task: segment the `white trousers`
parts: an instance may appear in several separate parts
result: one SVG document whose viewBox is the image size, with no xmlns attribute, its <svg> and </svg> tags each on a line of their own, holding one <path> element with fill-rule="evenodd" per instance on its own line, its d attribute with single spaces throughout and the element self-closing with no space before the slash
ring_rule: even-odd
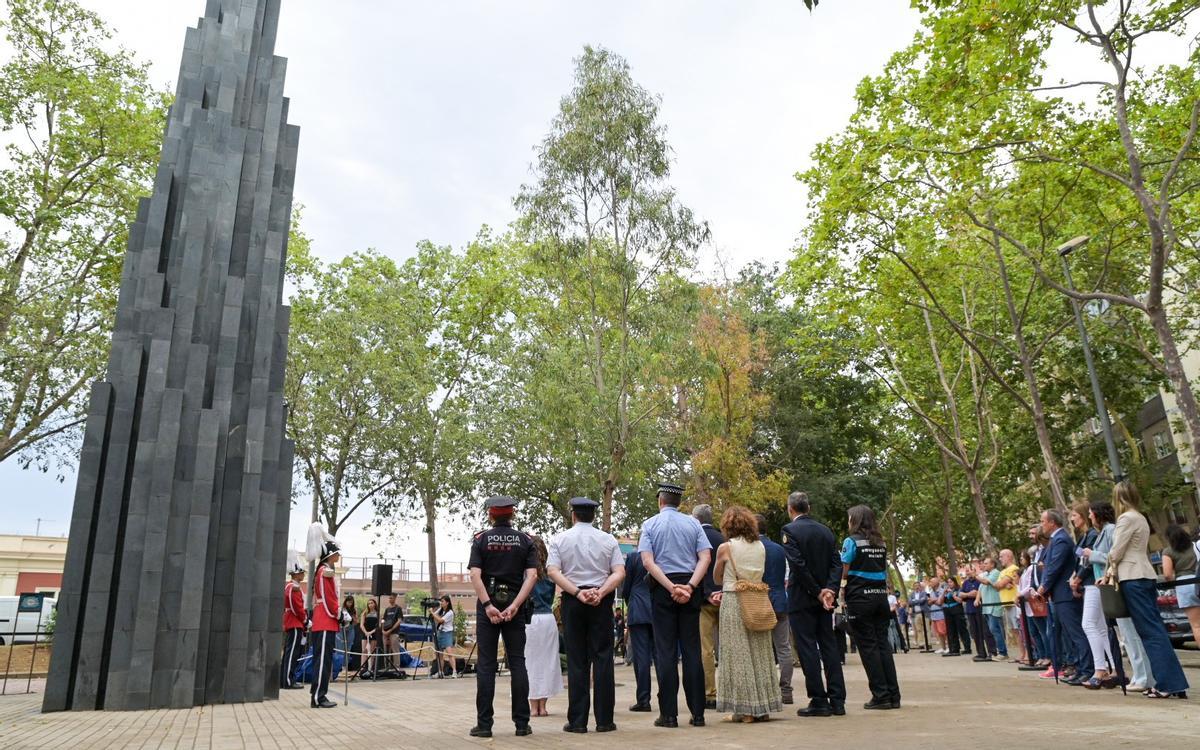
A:
<svg viewBox="0 0 1200 750">
<path fill-rule="evenodd" d="M 1156 683 L 1150 668 L 1148 657 L 1131 618 L 1121 618 L 1116 621 L 1125 649 L 1130 661 L 1132 673 L 1129 677 L 1132 684 L 1140 685 L 1147 688 L 1154 687 Z"/>
<path fill-rule="evenodd" d="M 1111 650 L 1106 621 L 1104 616 L 1099 589 L 1094 585 L 1089 585 L 1084 588 L 1082 626 L 1090 646 L 1094 667 L 1094 671 L 1105 670 L 1115 673 L 1115 662 Z"/>
</svg>

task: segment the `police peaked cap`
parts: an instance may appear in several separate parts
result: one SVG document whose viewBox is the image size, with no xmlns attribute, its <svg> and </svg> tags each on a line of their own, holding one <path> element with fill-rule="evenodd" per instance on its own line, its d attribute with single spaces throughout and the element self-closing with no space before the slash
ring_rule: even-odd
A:
<svg viewBox="0 0 1200 750">
<path fill-rule="evenodd" d="M 489 498 L 486 502 L 488 508 L 509 508 L 515 506 L 518 501 L 514 498 L 509 496 L 494 496 Z"/>
<path fill-rule="evenodd" d="M 681 496 L 684 492 L 684 488 L 681 486 L 673 483 L 661 482 L 657 484 L 658 494 L 669 494 Z"/>
<path fill-rule="evenodd" d="M 572 508 L 596 508 L 600 504 L 586 497 L 574 497 L 569 502 L 569 506 Z"/>
</svg>

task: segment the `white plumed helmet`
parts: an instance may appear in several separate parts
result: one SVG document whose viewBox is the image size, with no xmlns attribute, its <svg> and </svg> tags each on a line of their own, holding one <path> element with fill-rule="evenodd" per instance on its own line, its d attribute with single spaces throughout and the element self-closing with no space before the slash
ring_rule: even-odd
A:
<svg viewBox="0 0 1200 750">
<path fill-rule="evenodd" d="M 313 563 L 322 562 L 332 554 L 340 552 L 340 548 L 335 538 L 326 531 L 322 524 L 314 523 L 308 528 L 306 551 L 307 559 Z"/>
</svg>

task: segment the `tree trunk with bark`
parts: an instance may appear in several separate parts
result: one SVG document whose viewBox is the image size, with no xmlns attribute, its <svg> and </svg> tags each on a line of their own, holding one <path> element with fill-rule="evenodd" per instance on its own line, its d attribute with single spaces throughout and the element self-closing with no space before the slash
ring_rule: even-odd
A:
<svg viewBox="0 0 1200 750">
<path fill-rule="evenodd" d="M 1054 450 L 1046 420 L 1040 389 L 1033 367 L 1034 357 L 1029 348 L 1024 333 L 1024 323 L 1017 309 L 999 234 L 993 229 L 991 243 L 996 257 L 1007 310 L 1017 347 L 1016 352 L 1030 397 L 1028 406 L 1033 420 L 1037 439 L 1045 467 L 1051 495 L 1056 508 L 1065 513 L 1066 509 L 1065 495 L 1062 487 L 1061 472 Z"/>
<path fill-rule="evenodd" d="M 439 592 L 438 570 L 436 536 L 436 505 L 431 493 L 422 493 L 422 500 L 426 517 L 427 549 L 428 553 L 429 575 L 431 597 L 438 598 Z"/>
</svg>

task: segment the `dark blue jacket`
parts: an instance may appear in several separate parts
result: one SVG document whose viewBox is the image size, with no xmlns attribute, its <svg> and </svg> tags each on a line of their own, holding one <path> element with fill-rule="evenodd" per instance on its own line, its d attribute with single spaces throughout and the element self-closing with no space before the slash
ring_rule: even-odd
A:
<svg viewBox="0 0 1200 750">
<path fill-rule="evenodd" d="M 717 550 L 726 540 L 720 531 L 708 524 L 703 524 L 702 528 L 712 548 L 712 556 L 699 590 L 706 602 L 711 595 L 722 590 L 723 586 L 716 583 L 714 579 L 714 573 Z"/>
<path fill-rule="evenodd" d="M 763 581 L 769 585 L 769 597 L 773 610 L 777 613 L 787 613 L 786 574 L 786 554 L 782 546 L 769 539 L 766 535 L 760 535 L 760 540 L 764 545 L 766 553 Z"/>
<path fill-rule="evenodd" d="M 1053 603 L 1070 602 L 1075 598 L 1070 586 L 1070 579 L 1075 567 L 1074 544 L 1065 529 L 1058 529 L 1051 538 L 1046 553 L 1042 556 L 1045 564 L 1041 583 L 1048 595 L 1049 600 Z"/>
<path fill-rule="evenodd" d="M 1080 578 L 1082 586 L 1086 586 L 1095 585 L 1096 581 L 1094 570 L 1092 564 L 1083 562 L 1083 558 L 1076 554 L 1075 558 L 1076 564 L 1074 574 Z M 1075 553 L 1083 549 L 1091 549 L 1095 547 L 1099 534 L 1095 529 L 1088 528 L 1088 530 L 1075 546 Z"/>
<path fill-rule="evenodd" d="M 625 577 L 622 584 L 621 597 L 627 604 L 626 622 L 628 626 L 643 625 L 651 625 L 651 596 L 647 586 L 648 574 L 642 562 L 640 553 L 635 550 L 627 554 L 625 562 Z"/>
<path fill-rule="evenodd" d="M 800 516 L 783 528 L 783 545 L 790 568 L 787 590 L 789 611 L 809 610 L 820 607 L 818 596 L 821 590 L 828 589 L 836 594 L 840 587 L 842 564 L 837 543 L 831 530 L 819 522 L 807 516 Z"/>
</svg>

